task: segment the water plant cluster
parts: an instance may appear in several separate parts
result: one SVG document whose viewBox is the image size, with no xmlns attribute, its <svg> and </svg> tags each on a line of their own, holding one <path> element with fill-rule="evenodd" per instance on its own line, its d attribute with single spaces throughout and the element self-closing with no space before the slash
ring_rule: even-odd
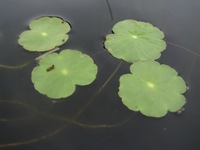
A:
<svg viewBox="0 0 200 150">
<path fill-rule="evenodd" d="M 184 81 L 178 74 L 174 69 L 169 66 L 164 64 L 160 64 L 154 60 L 158 59 L 161 55 L 161 52 L 166 49 L 166 44 L 164 40 L 164 34 L 161 30 L 149 23 L 132 20 L 125 20 L 117 23 L 113 28 L 113 34 L 110 34 L 106 37 L 105 46 L 112 55 L 117 58 L 122 59 L 127 62 L 132 63 L 130 70 L 131 73 L 129 74 L 122 75 L 120 79 L 119 95 L 122 99 L 122 102 L 131 110 L 135 111 L 139 111 L 143 114 L 147 116 L 156 117 L 161 117 L 166 115 L 168 111 L 175 112 L 179 110 L 186 103 L 185 98 L 182 94 L 186 91 L 186 85 Z"/>
<path fill-rule="evenodd" d="M 186 101 L 184 95 L 183 95 L 186 90 L 186 85 L 184 81 L 173 68 L 165 64 L 161 64 L 155 60 L 161 56 L 161 52 L 166 49 L 166 44 L 164 40 L 164 34 L 161 30 L 149 23 L 132 20 L 126 20 L 116 23 L 112 30 L 114 32 L 106 36 L 105 47 L 115 58 L 120 59 L 128 63 L 131 63 L 130 69 L 130 73 L 122 75 L 119 80 L 120 84 L 118 94 L 121 98 L 124 105 L 129 109 L 135 111 L 139 111 L 143 114 L 150 117 L 162 117 L 166 115 L 168 111 L 175 112 L 182 108 Z M 76 88 L 76 85 L 83 86 L 90 84 L 95 80 L 98 70 L 98 68 L 91 57 L 78 50 L 73 50 L 69 48 L 61 51 L 59 54 L 55 52 L 49 54 L 41 58 L 38 65 L 32 70 L 32 81 L 36 90 L 42 94 L 46 95 L 50 98 L 57 99 L 67 97 L 73 94 Z M 42 17 L 32 21 L 29 26 L 30 30 L 22 32 L 19 37 L 18 43 L 26 50 L 40 52 L 49 51 L 58 47 L 67 42 L 69 36 L 68 34 L 71 29 L 69 23 L 58 17 Z"/>
</svg>

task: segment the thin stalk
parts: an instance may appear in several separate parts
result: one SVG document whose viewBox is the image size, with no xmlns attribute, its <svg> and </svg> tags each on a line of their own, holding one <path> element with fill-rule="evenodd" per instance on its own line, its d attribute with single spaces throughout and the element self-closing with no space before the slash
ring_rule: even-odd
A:
<svg viewBox="0 0 200 150">
<path fill-rule="evenodd" d="M 61 126 L 55 130 L 46 135 L 45 135 L 35 138 L 28 140 L 21 141 L 10 143 L 4 144 L 0 144 L 0 148 L 4 148 L 9 147 L 19 146 L 23 145 L 30 144 L 44 140 L 57 134 L 63 130 L 71 124 L 77 125 L 82 127 L 93 128 L 104 128 L 117 127 L 124 124 L 125 123 L 132 117 L 132 115 L 123 121 L 119 123 L 107 125 L 106 124 L 96 125 L 90 125 L 75 121 L 94 100 L 98 95 L 105 87 L 117 72 L 119 69 L 121 65 L 121 61 L 113 72 L 108 78 L 102 85 L 99 89 L 89 100 L 83 108 L 79 110 L 77 114 L 71 119 L 51 115 L 41 112 L 37 112 L 47 117 L 49 117 L 55 119 L 61 120 L 67 123 L 68 124 L 64 124 L 66 125 Z M 30 107 L 25 104 L 24 106 Z"/>
</svg>

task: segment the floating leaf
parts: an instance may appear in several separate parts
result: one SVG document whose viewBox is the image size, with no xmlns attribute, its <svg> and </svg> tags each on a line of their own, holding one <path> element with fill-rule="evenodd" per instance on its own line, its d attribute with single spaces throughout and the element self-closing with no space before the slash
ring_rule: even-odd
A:
<svg viewBox="0 0 200 150">
<path fill-rule="evenodd" d="M 55 98 L 56 99 L 70 96 L 75 91 L 76 85 L 87 85 L 91 83 L 96 77 L 97 71 L 97 67 L 94 63 L 92 59 L 87 55 L 75 50 L 66 49 L 66 50 L 61 51 L 59 54 L 55 53 L 50 54 L 47 56 L 41 59 L 39 63 L 39 66 L 35 67 L 32 72 L 32 82 L 34 83 L 35 89 L 51 98 Z"/>
<path fill-rule="evenodd" d="M 119 95 L 122 99 L 122 102 L 131 110 L 135 111 L 139 111 L 143 114 L 147 116 L 154 117 L 161 117 L 166 115 L 167 111 L 174 112 L 178 111 L 185 103 L 185 98 L 182 94 L 186 91 L 186 86 L 184 80 L 179 76 L 175 70 L 168 66 L 163 64 L 161 66 L 158 62 L 152 61 L 146 61 L 142 62 L 136 62 L 135 64 L 131 65 L 130 69 L 132 74 L 126 74 L 121 76 L 120 80 Z"/>
<path fill-rule="evenodd" d="M 29 26 L 31 30 L 25 31 L 19 36 L 18 44 L 19 43 L 22 47 L 23 45 L 24 49 L 31 51 L 45 51 L 50 50 L 65 43 L 68 39 L 68 35 L 66 34 L 70 31 L 70 27 L 68 23 L 59 18 L 55 17 L 43 17 L 32 21 Z"/>
<path fill-rule="evenodd" d="M 166 47 L 166 42 L 162 40 L 164 37 L 164 35 L 162 31 L 150 24 L 145 22 L 141 22 L 133 20 L 123 20 L 125 21 L 118 22 L 113 28 L 113 30 L 114 34 L 110 34 L 106 37 L 105 46 L 112 55 L 117 58 L 122 59 L 125 61 L 130 62 L 140 61 L 147 60 L 155 60 L 159 58 L 161 54 L 160 54 Z"/>
</svg>

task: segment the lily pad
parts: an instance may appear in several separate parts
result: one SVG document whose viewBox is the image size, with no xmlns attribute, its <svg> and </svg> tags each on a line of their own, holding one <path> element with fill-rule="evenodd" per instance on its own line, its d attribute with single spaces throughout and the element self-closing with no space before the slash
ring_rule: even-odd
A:
<svg viewBox="0 0 200 150">
<path fill-rule="evenodd" d="M 164 35 L 164 34 L 161 30 L 149 23 L 137 21 L 135 20 L 123 20 L 125 21 L 118 22 L 113 28 L 113 34 L 109 34 L 106 38 L 105 45 L 106 49 L 115 57 L 119 59 L 123 59 L 124 61 L 131 62 L 141 61 L 148 60 L 155 60 L 159 58 L 161 54 L 160 53 L 166 48 L 166 44 L 164 40 L 163 41 Z"/>
<path fill-rule="evenodd" d="M 93 82 L 93 81 L 96 77 L 97 71 L 97 67 L 94 63 L 92 59 L 87 55 L 75 50 L 66 49 L 66 50 L 61 51 L 59 54 L 55 53 L 50 54 L 40 60 L 39 65 L 40 66 L 35 67 L 32 72 L 32 81 L 34 84 L 35 89 L 41 93 L 47 95 L 48 97 L 56 99 L 61 98 L 67 97 L 73 94 L 74 90 L 75 92 L 76 85 L 80 85 L 82 86 L 87 85 Z"/>
<path fill-rule="evenodd" d="M 47 51 L 52 49 L 63 44 L 68 40 L 68 36 L 67 34 L 70 30 L 70 26 L 68 23 L 61 19 L 56 17 L 42 17 L 38 19 L 32 21 L 29 26 L 30 28 L 30 30 L 22 32 L 19 37 L 18 43 L 25 49 L 29 51 Z"/>
<path fill-rule="evenodd" d="M 132 74 L 126 74 L 121 76 L 120 80 L 119 95 L 122 99 L 123 104 L 127 106 L 131 110 L 135 111 L 139 111 L 143 114 L 150 117 L 161 117 L 166 115 L 168 111 L 172 112 L 176 112 L 183 107 L 186 102 L 185 98 L 182 94 L 186 91 L 186 85 L 183 79 L 179 76 L 178 76 L 176 71 L 172 68 L 166 65 L 162 64 L 162 65 L 157 62 L 153 61 L 145 61 L 143 62 L 136 62 L 135 64 L 131 65 L 130 69 Z"/>
</svg>

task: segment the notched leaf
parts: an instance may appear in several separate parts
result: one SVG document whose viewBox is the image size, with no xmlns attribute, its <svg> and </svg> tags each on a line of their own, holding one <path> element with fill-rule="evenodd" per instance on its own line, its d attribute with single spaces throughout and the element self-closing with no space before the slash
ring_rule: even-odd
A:
<svg viewBox="0 0 200 150">
<path fill-rule="evenodd" d="M 22 32 L 19 37 L 18 42 L 23 48 L 29 51 L 47 51 L 52 49 L 63 44 L 68 40 L 68 36 L 67 34 L 70 30 L 70 25 L 66 22 L 60 18 L 56 17 L 42 17 L 34 20 L 29 24 L 30 30 Z"/>
<path fill-rule="evenodd" d="M 166 48 L 166 44 L 164 40 L 163 41 L 164 35 L 164 33 L 156 27 L 149 23 L 137 21 L 135 20 L 123 20 L 125 21 L 121 21 L 114 25 L 113 29 L 113 34 L 110 34 L 106 36 L 105 46 L 108 51 L 115 57 L 131 63 L 138 61 L 151 60 L 155 60 L 159 58 L 161 54 L 160 53 Z"/>
<path fill-rule="evenodd" d="M 179 76 L 178 76 L 176 71 L 172 68 L 166 65 L 162 64 L 162 65 L 157 62 L 153 61 L 142 61 L 134 63 L 130 66 L 131 74 L 126 74 L 121 76 L 120 79 L 119 95 L 122 99 L 123 104 L 127 106 L 131 110 L 135 111 L 139 111 L 143 114 L 150 117 L 158 117 L 156 118 L 162 117 L 166 115 L 168 111 L 173 112 L 177 112 L 183 107 L 186 102 L 185 98 L 183 94 L 186 90 L 186 85 L 183 79 Z"/>
<path fill-rule="evenodd" d="M 42 58 L 39 62 L 39 66 L 35 67 L 32 72 L 32 81 L 34 84 L 35 89 L 41 93 L 48 96 L 48 97 L 56 99 L 67 97 L 71 95 L 72 95 L 76 88 L 76 85 L 80 85 L 82 86 L 87 85 L 93 82 L 96 77 L 97 71 L 97 67 L 94 63 L 92 59 L 92 58 L 85 54 L 82 54 L 80 51 L 67 49 L 66 50 L 62 50 L 59 54 L 55 53 L 50 54 Z"/>
</svg>

